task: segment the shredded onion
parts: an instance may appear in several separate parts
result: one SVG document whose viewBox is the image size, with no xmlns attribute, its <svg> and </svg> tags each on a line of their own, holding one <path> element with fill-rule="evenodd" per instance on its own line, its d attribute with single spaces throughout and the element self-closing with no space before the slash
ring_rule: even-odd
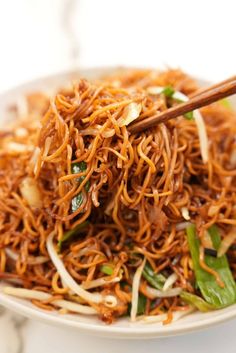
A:
<svg viewBox="0 0 236 353">
<path fill-rule="evenodd" d="M 201 154 L 203 162 L 206 163 L 207 163 L 209 158 L 208 153 L 208 139 L 206 129 L 206 127 L 202 116 L 198 110 L 193 111 L 194 117 L 198 130 L 200 145 Z"/>
<path fill-rule="evenodd" d="M 98 190 L 96 190 L 96 186 L 97 186 L 95 182 L 92 186 L 91 191 L 91 197 L 93 204 L 95 207 L 99 207 L 100 206 L 100 202 L 98 200 Z"/>
<path fill-rule="evenodd" d="M 69 289 L 88 302 L 100 303 L 104 303 L 106 306 L 113 307 L 117 305 L 117 300 L 115 296 L 107 295 L 108 296 L 103 296 L 99 293 L 91 293 L 85 290 L 82 286 L 78 285 L 66 269 L 63 263 L 56 252 L 53 244 L 53 240 L 55 233 L 54 231 L 48 236 L 46 244 L 49 255 L 61 278 Z"/>
<path fill-rule="evenodd" d="M 204 248 L 213 249 L 214 249 L 214 247 L 212 243 L 211 237 L 208 231 L 204 231 L 202 236 L 201 238 L 201 242 Z"/>
<path fill-rule="evenodd" d="M 31 257 L 28 257 L 27 262 L 30 265 L 41 264 L 45 263 L 49 261 L 49 260 L 50 259 L 45 256 L 37 256 L 34 258 L 33 256 L 29 256 Z"/>
<path fill-rule="evenodd" d="M 230 163 L 234 168 L 236 165 L 236 148 L 235 146 L 232 152 L 231 151 L 230 159 Z"/>
<path fill-rule="evenodd" d="M 43 159 L 47 157 L 48 153 L 49 152 L 52 141 L 52 137 L 48 136 L 45 141 L 45 145 L 43 153 Z"/>
<path fill-rule="evenodd" d="M 188 221 L 189 219 L 190 221 L 190 218 L 189 211 L 187 207 L 182 207 L 181 209 L 181 213 L 184 219 Z"/>
<path fill-rule="evenodd" d="M 18 254 L 13 251 L 9 248 L 5 248 L 5 251 L 8 257 L 14 261 L 18 261 L 17 260 L 19 256 Z"/>
<path fill-rule="evenodd" d="M 30 152 L 35 148 L 31 145 L 27 145 L 16 142 L 11 141 L 6 144 L 5 145 L 6 150 L 11 153 L 15 153 L 18 154 L 28 152 Z"/>
<path fill-rule="evenodd" d="M 29 162 L 32 167 L 33 171 L 36 176 L 37 173 L 37 167 L 38 161 L 40 154 L 41 151 L 39 147 L 36 147 L 33 154 L 32 155 L 30 162 Z"/>
<path fill-rule="evenodd" d="M 164 88 L 165 87 L 155 86 L 151 86 L 147 88 L 147 92 L 150 94 L 154 95 L 158 95 L 162 93 Z"/>
<path fill-rule="evenodd" d="M 221 242 L 220 246 L 217 253 L 217 256 L 220 257 L 224 255 L 235 240 L 236 238 L 236 227 L 233 227 L 230 233 L 227 234 Z"/>
<path fill-rule="evenodd" d="M 138 305 L 139 289 L 142 273 L 146 262 L 146 258 L 144 258 L 141 265 L 138 267 L 134 275 L 132 285 L 132 292 L 131 311 L 131 321 L 135 321 L 137 313 Z"/>
<path fill-rule="evenodd" d="M 153 288 L 149 286 L 146 286 L 146 290 L 148 294 L 154 298 L 164 298 L 177 296 L 181 293 L 182 289 L 183 288 L 178 287 L 164 291 Z"/>
<path fill-rule="evenodd" d="M 107 284 L 120 282 L 120 277 L 115 277 L 110 280 L 108 280 L 104 277 L 102 278 L 100 278 L 87 282 L 88 283 L 84 282 L 82 283 L 82 287 L 85 289 L 89 289 L 94 288 L 105 285 Z"/>
<path fill-rule="evenodd" d="M 96 246 L 92 245 L 93 246 L 88 246 L 78 251 L 74 256 L 76 258 L 80 257 L 86 254 L 87 254 L 88 251 L 95 250 L 96 248 Z"/>
<path fill-rule="evenodd" d="M 174 283 L 175 283 L 178 278 L 177 274 L 175 273 L 174 273 L 170 275 L 166 280 L 162 289 L 163 292 L 165 292 L 171 288 Z"/>
<path fill-rule="evenodd" d="M 211 205 L 208 210 L 208 215 L 209 217 L 213 217 L 219 210 L 220 209 L 220 205 Z"/>
<path fill-rule="evenodd" d="M 40 208 L 42 207 L 42 203 L 41 196 L 37 183 L 34 179 L 30 177 L 26 177 L 22 182 L 20 186 L 20 190 L 23 197 L 28 203 L 30 207 L 36 208 Z"/>
<path fill-rule="evenodd" d="M 115 133 L 115 129 L 107 129 L 101 133 L 102 137 L 107 138 L 112 137 Z"/>
<path fill-rule="evenodd" d="M 49 294 L 41 291 L 32 290 L 20 288 L 10 287 L 4 287 L 3 290 L 4 293 L 10 295 L 22 298 L 33 299 L 42 301 L 51 299 L 52 295 Z M 64 300 L 62 300 L 58 299 L 60 300 L 55 300 L 50 303 L 51 304 L 68 310 L 74 312 L 83 314 L 92 315 L 97 313 L 95 309 L 91 307 L 83 305 L 78 304 L 70 301 Z"/>
<path fill-rule="evenodd" d="M 180 222 L 182 223 L 177 223 L 176 226 L 176 230 L 178 231 L 186 229 L 186 228 L 192 224 L 191 222 Z"/>
<path fill-rule="evenodd" d="M 16 129 L 15 132 L 15 136 L 19 138 L 23 138 L 27 137 L 28 133 L 27 129 L 23 128 L 24 127 L 20 127 Z"/>
<path fill-rule="evenodd" d="M 27 264 L 32 265 L 38 264 L 42 264 L 47 262 L 50 260 L 45 256 L 38 256 L 34 257 L 32 256 L 28 256 L 27 260 Z M 13 251 L 9 248 L 5 248 L 5 251 L 8 257 L 15 261 L 19 258 L 19 255 Z"/>
<path fill-rule="evenodd" d="M 19 286 L 23 286 L 23 281 L 19 278 L 7 278 L 3 280 L 11 284 Z"/>
<path fill-rule="evenodd" d="M 102 126 L 97 124 L 92 128 L 87 128 L 83 130 L 80 130 L 80 134 L 85 136 L 88 135 L 92 135 L 96 136 L 99 132 L 99 130 L 100 130 Z"/>
<path fill-rule="evenodd" d="M 25 117 L 27 116 L 29 111 L 28 107 L 28 103 L 26 98 L 25 96 L 21 96 L 17 98 L 16 102 L 17 110 L 19 117 Z"/>
<path fill-rule="evenodd" d="M 203 162 L 206 163 L 208 160 L 208 141 L 205 124 L 201 114 L 198 109 L 193 112 L 194 119 L 198 130 L 200 145 L 201 154 Z M 185 102 L 189 100 L 189 99 L 187 96 L 180 92 L 176 91 L 173 95 L 173 98 Z"/>
<path fill-rule="evenodd" d="M 133 102 L 129 104 L 124 110 L 123 116 L 118 119 L 117 122 L 118 126 L 120 127 L 129 125 L 132 122 L 138 118 L 142 109 L 142 105 L 139 103 Z"/>
<path fill-rule="evenodd" d="M 88 135 L 93 135 L 95 136 L 99 134 L 102 127 L 102 126 L 97 124 L 97 125 L 94 126 L 94 128 L 89 128 L 82 130 L 80 130 L 80 134 L 85 136 Z M 115 134 L 115 130 L 111 128 L 107 128 L 106 130 L 101 133 L 102 137 L 107 138 L 111 137 Z"/>
</svg>

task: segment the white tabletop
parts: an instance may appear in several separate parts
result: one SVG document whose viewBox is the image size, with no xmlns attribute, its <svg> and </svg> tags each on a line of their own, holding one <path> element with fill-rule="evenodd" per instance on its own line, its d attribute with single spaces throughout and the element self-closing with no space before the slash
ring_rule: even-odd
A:
<svg viewBox="0 0 236 353">
<path fill-rule="evenodd" d="M 236 54 L 235 49 L 235 2 L 231 0 L 217 1 L 199 1 L 180 0 L 176 1 L 136 0 L 77 0 L 9 0 L 0 2 L 0 41 L 1 45 L 0 64 L 0 91 L 34 78 L 78 66 L 101 66 L 110 65 L 147 66 L 157 67 L 167 65 L 182 68 L 193 75 L 215 81 L 235 73 Z M 82 335 L 72 330 L 50 327 L 38 322 L 24 319 L 8 311 L 0 312 L 0 353 L 119 353 L 123 352 L 136 353 L 142 352 L 188 353 L 223 352 L 236 353 L 236 320 L 202 332 L 190 334 L 186 336 L 144 341 L 113 340 Z"/>
</svg>

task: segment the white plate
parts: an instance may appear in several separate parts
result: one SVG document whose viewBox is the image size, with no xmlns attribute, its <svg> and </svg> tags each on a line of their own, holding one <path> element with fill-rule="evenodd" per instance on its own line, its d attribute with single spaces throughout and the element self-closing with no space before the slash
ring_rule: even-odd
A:
<svg viewBox="0 0 236 353">
<path fill-rule="evenodd" d="M 4 294 L 1 289 L 4 285 L 2 282 L 0 285 L 0 303 L 8 308 L 28 317 L 44 321 L 45 323 L 67 327 L 74 328 L 82 332 L 86 332 L 90 334 L 110 337 L 123 338 L 149 338 L 171 336 L 183 334 L 206 328 L 226 321 L 236 317 L 236 304 L 227 308 L 213 312 L 205 313 L 195 312 L 169 325 L 163 325 L 160 323 L 151 324 L 131 323 L 128 318 L 119 319 L 113 325 L 107 325 L 95 318 L 76 314 L 69 314 L 63 315 L 56 312 L 48 312 L 40 309 L 33 305 L 28 301 L 10 296 Z M 45 91 L 49 92 L 61 87 L 69 82 L 73 79 L 80 77 L 93 78 L 106 74 L 114 70 L 114 68 L 98 69 L 79 70 L 76 72 L 68 72 L 46 77 L 27 83 L 0 95 L 0 123 L 6 121 L 7 113 L 7 107 L 25 94 L 34 91 Z M 236 99 L 230 99 L 236 108 Z"/>
</svg>

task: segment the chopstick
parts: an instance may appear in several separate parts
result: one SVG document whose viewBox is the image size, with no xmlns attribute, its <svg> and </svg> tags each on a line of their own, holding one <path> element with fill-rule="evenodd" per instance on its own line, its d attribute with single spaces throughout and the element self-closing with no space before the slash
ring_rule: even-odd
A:
<svg viewBox="0 0 236 353">
<path fill-rule="evenodd" d="M 236 75 L 234 75 L 229 78 L 217 83 L 212 85 L 208 87 L 203 87 L 199 89 L 193 93 L 188 96 L 191 98 L 197 96 L 198 96 L 203 93 L 206 92 L 207 92 L 212 89 L 217 88 L 223 85 L 236 80 Z"/>
<path fill-rule="evenodd" d="M 180 104 L 176 106 L 172 107 L 165 111 L 144 119 L 136 122 L 130 125 L 128 129 L 131 133 L 142 131 L 154 126 L 160 123 L 166 122 L 171 119 L 175 118 L 182 115 L 210 104 L 224 98 L 232 95 L 236 93 L 236 77 L 234 76 L 230 78 L 219 83 L 209 87 L 197 93 L 186 102 Z"/>
</svg>

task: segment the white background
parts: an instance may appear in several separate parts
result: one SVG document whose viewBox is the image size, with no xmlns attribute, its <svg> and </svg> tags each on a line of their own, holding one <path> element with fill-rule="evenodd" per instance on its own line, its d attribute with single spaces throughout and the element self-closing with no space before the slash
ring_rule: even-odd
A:
<svg viewBox="0 0 236 353">
<path fill-rule="evenodd" d="M 236 73 L 236 61 L 235 40 L 236 29 L 235 22 L 235 0 L 226 0 L 222 1 L 216 0 L 195 1 L 187 0 L 135 0 L 6 0 L 0 0 L 0 91 L 40 76 L 81 66 L 86 67 L 113 65 L 144 66 L 165 66 L 180 67 L 193 75 L 215 81 Z M 236 353 L 236 321 L 203 332 L 175 338 L 137 342 L 119 341 L 83 336 L 74 331 L 54 328 L 29 320 L 23 329 L 24 345 L 23 353 L 75 353 L 95 353 L 146 352 L 185 353 L 210 352 L 219 353 L 223 351 L 230 353 Z M 0 319 L 0 353 L 17 352 L 7 317 L 3 315 Z"/>
<path fill-rule="evenodd" d="M 74 66 L 95 66 L 114 65 L 151 66 L 170 65 L 176 67 L 180 66 L 191 74 L 214 80 L 220 79 L 234 73 L 236 60 L 235 41 L 236 28 L 235 23 L 235 0 L 229 0 L 130 0 L 0 0 L 0 90 L 32 78 L 70 68 Z"/>
</svg>

